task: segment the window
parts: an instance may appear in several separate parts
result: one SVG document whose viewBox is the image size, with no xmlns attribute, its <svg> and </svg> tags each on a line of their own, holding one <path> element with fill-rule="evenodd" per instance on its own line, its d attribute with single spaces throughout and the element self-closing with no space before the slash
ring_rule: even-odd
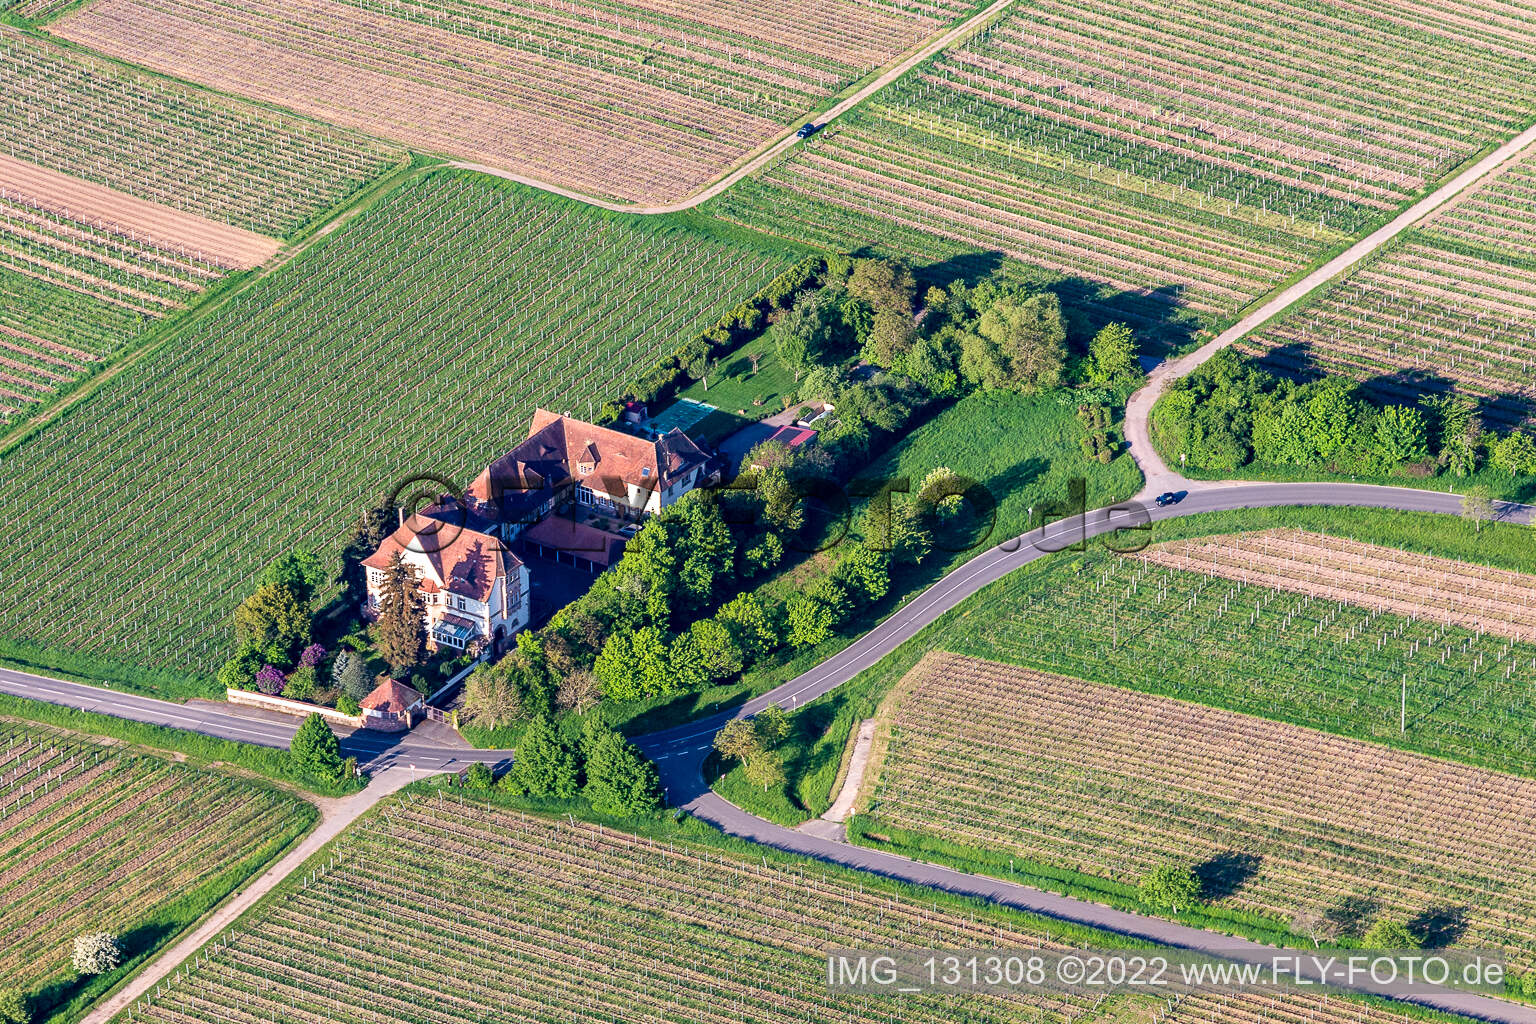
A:
<svg viewBox="0 0 1536 1024">
<path fill-rule="evenodd" d="M 648 478 L 651 474 L 651 470 L 648 466 L 646 467 L 641 467 L 640 474 L 642 478 Z"/>
</svg>

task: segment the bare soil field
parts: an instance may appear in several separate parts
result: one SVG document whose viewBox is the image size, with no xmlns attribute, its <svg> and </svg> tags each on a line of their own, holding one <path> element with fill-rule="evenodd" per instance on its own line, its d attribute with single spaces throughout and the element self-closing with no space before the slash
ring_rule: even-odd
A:
<svg viewBox="0 0 1536 1024">
<path fill-rule="evenodd" d="M 1536 578 L 1525 574 L 1354 541 L 1296 529 L 1277 529 L 1157 544 L 1138 555 L 1149 563 L 1349 604 L 1526 641 L 1536 638 Z"/>
<path fill-rule="evenodd" d="M 301 119 L 151 75 L 0 25 L 0 151 L 12 158 L 169 207 L 273 237 L 286 237 L 384 171 L 402 155 L 399 151 L 333 127 Z"/>
<path fill-rule="evenodd" d="M 280 247 L 278 240 L 139 198 L 0 154 L 0 294 L 7 299 L 0 308 L 0 418 L 38 407 L 154 322 L 184 309 L 227 272 L 255 267 L 271 257 Z"/>
<path fill-rule="evenodd" d="M 281 243 L 276 239 L 148 201 L 106 187 L 0 155 L 0 201 L 15 199 L 60 218 L 88 223 L 97 229 L 124 236 L 145 247 L 180 255 L 198 263 L 209 263 L 227 270 L 256 268 L 276 253 Z"/>
<path fill-rule="evenodd" d="M 1321 934 L 1356 934 L 1381 913 L 1395 915 L 1432 940 L 1494 943 L 1528 966 L 1536 948 L 1536 782 L 1232 712 L 958 655 L 934 652 L 916 667 L 898 688 L 890 738 L 865 830 L 888 826 L 1133 885 L 1151 867 L 1171 861 L 1194 866 L 1211 902 L 1291 920 L 1299 915 Z"/>
<path fill-rule="evenodd" d="M 856 80 L 979 6 L 969 0 L 933 0 L 909 6 L 853 0 L 800 0 L 786 8 L 768 8 L 743 0 L 690 4 L 664 2 L 578 3 L 562 0 L 480 3 L 463 0 L 259 0 L 239 5 L 220 0 L 102 0 L 67 15 L 51 27 L 63 37 L 168 74 L 288 107 L 336 124 L 612 199 L 660 202 L 685 197 Z"/>
</svg>

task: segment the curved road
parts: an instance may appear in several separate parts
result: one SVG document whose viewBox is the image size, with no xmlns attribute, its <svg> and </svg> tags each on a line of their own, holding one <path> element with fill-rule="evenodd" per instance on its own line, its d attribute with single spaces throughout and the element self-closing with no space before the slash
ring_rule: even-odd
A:
<svg viewBox="0 0 1536 1024">
<path fill-rule="evenodd" d="M 671 803 L 737 837 L 887 877 L 986 899 L 1022 910 L 1230 959 L 1268 963 L 1270 947 L 1001 880 L 916 861 L 898 855 L 819 838 L 757 818 L 708 790 L 701 772 L 714 732 L 731 718 L 754 713 L 773 703 L 794 708 L 851 680 L 963 600 L 1012 571 L 1054 551 L 1160 520 L 1208 512 L 1293 505 L 1347 506 L 1458 514 L 1462 497 L 1449 493 L 1369 485 L 1317 483 L 1196 484 L 1180 504 L 1162 509 L 1133 501 L 1044 525 L 1026 535 L 985 550 L 928 588 L 866 635 L 816 667 L 733 710 L 637 739 L 637 744 L 657 761 Z M 0 668 L 0 691 L 68 706 L 270 746 L 285 747 L 297 726 L 294 718 L 224 709 L 216 703 L 181 705 Z M 452 770 L 477 761 L 502 764 L 512 752 L 471 750 L 446 729 L 429 725 L 402 736 L 357 732 L 343 737 L 343 749 L 371 769 L 412 766 L 423 771 Z M 1447 993 L 1413 997 L 1423 1005 L 1505 1024 L 1536 1024 L 1536 1009 L 1487 997 Z M 1530 524 L 1536 509 L 1524 505 L 1495 505 L 1496 519 Z"/>
</svg>

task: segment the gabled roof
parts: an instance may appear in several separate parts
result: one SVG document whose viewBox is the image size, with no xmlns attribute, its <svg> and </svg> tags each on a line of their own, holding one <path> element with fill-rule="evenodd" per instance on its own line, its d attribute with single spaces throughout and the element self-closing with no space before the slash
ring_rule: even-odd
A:
<svg viewBox="0 0 1536 1024">
<path fill-rule="evenodd" d="M 425 697 L 413 688 L 388 677 L 359 702 L 363 709 L 400 714 L 422 701 Z"/>
<path fill-rule="evenodd" d="M 490 465 L 467 490 L 471 500 L 498 509 L 500 522 L 516 521 L 517 514 L 544 501 L 553 489 L 575 479 L 607 494 L 625 494 L 629 485 L 647 491 L 664 487 L 708 459 L 706 454 L 685 434 L 675 429 L 653 440 L 539 409 L 535 412 L 527 439 Z"/>
<path fill-rule="evenodd" d="M 425 563 L 422 586 L 425 592 L 432 593 L 437 588 L 482 602 L 490 598 L 496 579 L 514 575 L 522 564 L 495 536 L 415 514 L 381 543 L 377 551 L 363 561 L 363 566 L 385 570 L 396 552 L 418 567 Z"/>
</svg>

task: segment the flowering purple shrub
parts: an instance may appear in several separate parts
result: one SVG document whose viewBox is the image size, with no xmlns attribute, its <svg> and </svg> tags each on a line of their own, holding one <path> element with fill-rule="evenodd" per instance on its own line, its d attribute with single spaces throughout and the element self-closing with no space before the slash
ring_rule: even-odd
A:
<svg viewBox="0 0 1536 1024">
<path fill-rule="evenodd" d="M 314 643 L 305 648 L 300 656 L 299 666 L 313 668 L 319 665 L 327 653 L 326 649 L 318 643 Z"/>
<path fill-rule="evenodd" d="M 258 671 L 255 678 L 257 688 L 264 694 L 275 696 L 281 694 L 286 683 L 286 678 L 283 672 L 274 666 L 267 664 Z"/>
</svg>

